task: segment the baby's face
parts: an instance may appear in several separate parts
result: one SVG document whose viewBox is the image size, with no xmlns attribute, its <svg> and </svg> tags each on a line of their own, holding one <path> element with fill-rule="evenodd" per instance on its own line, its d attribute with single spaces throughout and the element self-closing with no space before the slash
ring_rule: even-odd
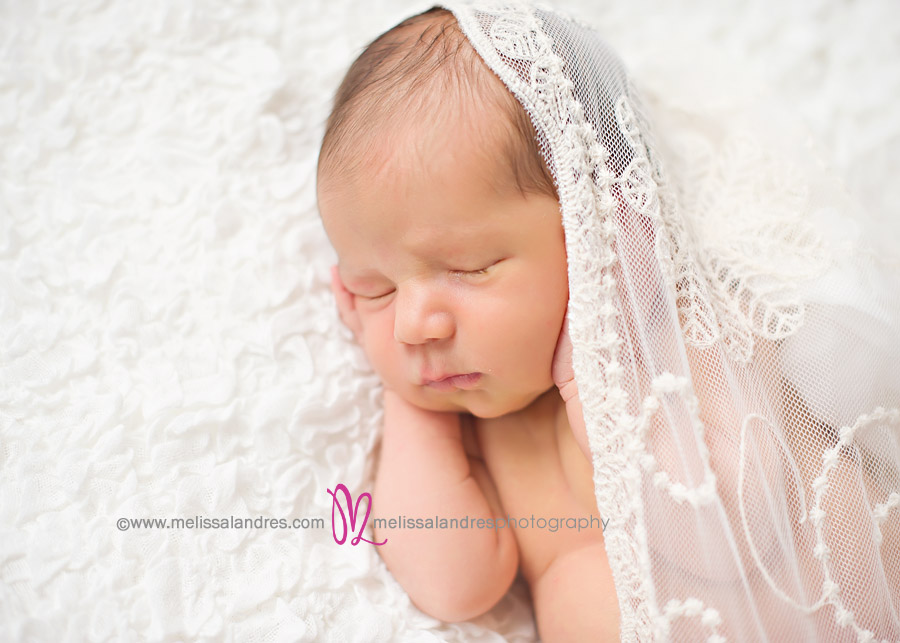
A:
<svg viewBox="0 0 900 643">
<path fill-rule="evenodd" d="M 552 386 L 551 361 L 564 318 L 568 296 L 566 255 L 558 202 L 550 196 L 522 195 L 513 189 L 496 190 L 496 175 L 507 167 L 478 145 L 478 138 L 450 126 L 444 132 L 415 140 L 394 141 L 384 154 L 352 177 L 322 176 L 319 181 L 319 205 L 326 231 L 339 256 L 339 276 L 351 298 L 350 314 L 359 340 L 384 383 L 411 403 L 430 410 L 467 411 L 479 417 L 496 417 L 525 407 Z M 474 374 L 470 377 L 433 382 L 446 376 Z M 428 158 L 428 174 L 420 168 Z"/>
</svg>

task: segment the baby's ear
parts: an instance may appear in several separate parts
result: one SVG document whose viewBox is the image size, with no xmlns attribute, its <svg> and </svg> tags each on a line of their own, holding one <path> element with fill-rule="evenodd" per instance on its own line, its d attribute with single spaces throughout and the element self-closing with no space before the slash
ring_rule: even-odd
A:
<svg viewBox="0 0 900 643">
<path fill-rule="evenodd" d="M 345 287 L 339 275 L 338 266 L 334 265 L 331 269 L 331 289 L 336 301 L 340 318 L 345 325 L 352 331 L 358 343 L 362 344 L 362 325 L 354 301 L 353 296 Z"/>
</svg>

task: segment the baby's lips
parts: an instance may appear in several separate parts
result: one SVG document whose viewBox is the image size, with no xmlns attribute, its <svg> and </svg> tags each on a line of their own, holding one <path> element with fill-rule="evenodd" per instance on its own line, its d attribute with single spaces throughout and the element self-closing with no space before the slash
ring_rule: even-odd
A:
<svg viewBox="0 0 900 643">
<path fill-rule="evenodd" d="M 479 372 L 473 372 L 475 373 L 459 374 L 445 377 L 439 380 L 424 380 L 424 386 L 439 391 L 468 390 L 476 388 L 483 375 Z"/>
</svg>

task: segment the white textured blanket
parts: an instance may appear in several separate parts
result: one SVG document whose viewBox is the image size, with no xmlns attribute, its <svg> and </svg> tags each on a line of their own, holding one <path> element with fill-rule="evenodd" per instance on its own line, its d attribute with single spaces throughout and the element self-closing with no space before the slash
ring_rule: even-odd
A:
<svg viewBox="0 0 900 643">
<path fill-rule="evenodd" d="M 368 544 L 334 543 L 329 490 L 343 482 L 355 495 L 370 489 L 381 414 L 379 382 L 339 321 L 327 286 L 333 255 L 316 214 L 314 170 L 318 145 L 332 94 L 346 67 L 366 41 L 429 3 L 382 0 L 361 5 L 347 0 L 197 0 L 0 2 L 0 640 L 529 641 L 536 637 L 525 588 L 521 583 L 492 611 L 473 623 L 445 625 L 417 611 Z M 570 1 L 558 5 L 599 26 L 638 78 L 659 76 L 658 62 L 674 49 L 730 57 L 771 83 L 806 121 L 823 154 L 871 209 L 900 202 L 900 5 L 891 0 L 857 3 L 773 1 L 727 7 L 715 0 L 618 2 Z M 284 519 L 288 528 L 210 524 L 232 519 Z M 201 526 L 172 527 L 172 518 L 200 520 Z M 151 527 L 138 519 L 169 521 Z"/>
</svg>

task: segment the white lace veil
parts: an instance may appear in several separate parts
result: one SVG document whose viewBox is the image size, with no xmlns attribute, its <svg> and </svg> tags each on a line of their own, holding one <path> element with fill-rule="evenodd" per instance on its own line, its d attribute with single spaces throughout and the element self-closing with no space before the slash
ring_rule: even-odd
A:
<svg viewBox="0 0 900 643">
<path fill-rule="evenodd" d="M 618 58 L 592 29 L 552 12 L 510 2 L 469 4 L 447 3 L 473 47 L 528 111 L 559 193 L 569 262 L 569 326 L 574 348 L 574 366 L 592 453 L 598 510 L 609 522 L 604 536 L 619 602 L 623 640 L 900 640 L 900 269 L 896 239 L 885 240 L 872 218 L 856 210 L 816 167 L 776 153 L 762 130 L 736 129 L 683 109 L 667 111 L 663 100 L 652 107 L 666 125 L 651 132 L 648 101 L 642 102 Z"/>
</svg>

